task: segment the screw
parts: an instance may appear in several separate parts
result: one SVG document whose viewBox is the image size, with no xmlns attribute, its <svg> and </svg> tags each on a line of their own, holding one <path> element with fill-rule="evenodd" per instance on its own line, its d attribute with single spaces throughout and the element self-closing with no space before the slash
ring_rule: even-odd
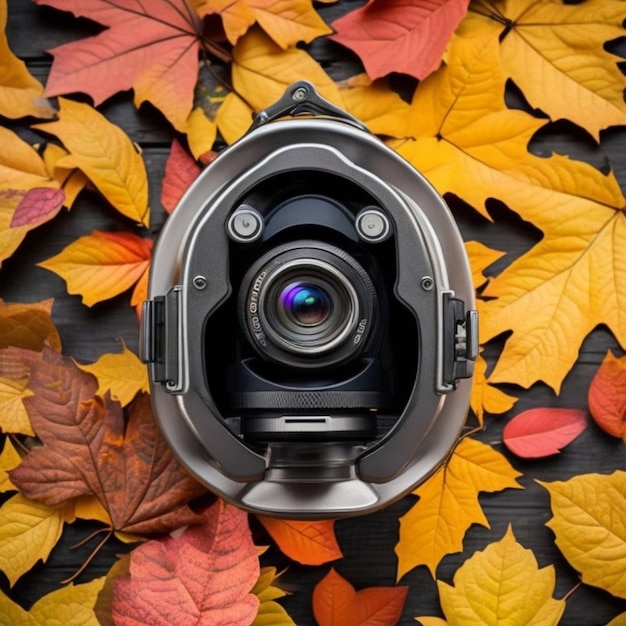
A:
<svg viewBox="0 0 626 626">
<path fill-rule="evenodd" d="M 294 91 L 292 95 L 292 99 L 296 101 L 302 101 L 307 98 L 308 94 L 308 89 L 305 87 L 299 87 Z"/>
<path fill-rule="evenodd" d="M 356 220 L 356 228 L 360 237 L 367 242 L 374 243 L 382 241 L 386 239 L 391 231 L 389 220 L 385 214 L 380 209 L 372 207 L 367 207 L 358 214 Z"/>
<path fill-rule="evenodd" d="M 207 281 L 205 277 L 201 275 L 198 275 L 193 278 L 192 282 L 196 289 L 201 290 L 205 289 L 207 286 Z"/>
<path fill-rule="evenodd" d="M 264 224 L 261 214 L 255 209 L 244 204 L 235 210 L 229 219 L 227 225 L 227 230 L 230 238 L 237 242 L 244 243 L 252 242 L 260 237 L 263 231 Z"/>
<path fill-rule="evenodd" d="M 421 284 L 422 288 L 426 291 L 428 291 L 432 290 L 434 285 L 434 281 L 432 277 L 428 276 L 424 276 L 421 280 Z"/>
</svg>

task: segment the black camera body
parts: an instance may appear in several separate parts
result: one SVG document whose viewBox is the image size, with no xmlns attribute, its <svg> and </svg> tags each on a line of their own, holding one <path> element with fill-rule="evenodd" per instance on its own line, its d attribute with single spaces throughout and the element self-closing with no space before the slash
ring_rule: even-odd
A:
<svg viewBox="0 0 626 626">
<path fill-rule="evenodd" d="M 301 82 L 289 87 L 282 99 L 257 116 L 248 134 L 217 157 L 190 189 L 164 227 L 153 258 L 149 296 L 142 315 L 141 353 L 150 367 L 154 413 L 173 451 L 195 476 L 222 497 L 248 510 L 276 516 L 308 519 L 354 515 L 378 509 L 412 489 L 439 465 L 456 442 L 467 412 L 474 359 L 478 352 L 477 321 L 467 257 L 457 229 L 444 201 L 412 167 L 373 136 L 355 119 L 321 98 L 309 83 Z"/>
</svg>

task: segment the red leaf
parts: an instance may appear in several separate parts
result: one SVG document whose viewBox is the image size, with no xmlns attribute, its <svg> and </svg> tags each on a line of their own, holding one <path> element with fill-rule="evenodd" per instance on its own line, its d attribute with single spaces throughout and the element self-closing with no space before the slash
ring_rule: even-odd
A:
<svg viewBox="0 0 626 626">
<path fill-rule="evenodd" d="M 403 609 L 408 587 L 404 586 L 388 587 L 373 587 L 356 591 L 352 585 L 331 568 L 327 576 L 318 583 L 313 592 L 313 609 L 315 617 L 319 626 L 395 626 L 399 622 Z"/>
<path fill-rule="evenodd" d="M 369 76 L 374 79 L 396 72 L 405 73 L 422 80 L 439 66 L 447 44 L 458 24 L 467 12 L 468 0 L 370 0 L 365 6 L 349 13 L 332 24 L 337 33 L 329 37 L 354 51 L 361 59 Z"/>
<path fill-rule="evenodd" d="M 178 140 L 175 139 L 172 144 L 169 156 L 165 166 L 165 174 L 162 183 L 161 203 L 168 213 L 172 212 L 187 189 L 200 173 L 201 169 L 190 155 L 185 150 Z"/>
<path fill-rule="evenodd" d="M 113 615 L 116 626 L 180 626 L 213 625 L 246 626 L 252 623 L 258 611 L 258 598 L 250 593 L 260 574 L 257 552 L 252 540 L 245 513 L 234 507 L 218 501 L 203 513 L 204 523 L 190 527 L 179 538 L 168 537 L 147 542 L 131 552 L 130 577 L 117 580 L 114 588 Z"/>
<path fill-rule="evenodd" d="M 587 424 L 585 412 L 581 410 L 557 408 L 536 408 L 522 412 L 510 421 L 505 427 L 503 433 L 503 441 L 510 451 L 523 458 L 540 458 L 559 453 L 560 449 L 570 443 L 585 429 Z"/>
<path fill-rule="evenodd" d="M 35 187 L 26 192 L 16 208 L 10 223 L 11 228 L 28 225 L 31 226 L 36 226 L 50 220 L 59 212 L 63 205 L 65 197 L 63 190 L 46 187 Z"/>
<path fill-rule="evenodd" d="M 75 15 L 89 18 L 109 28 L 93 37 L 59 46 L 50 51 L 55 57 L 46 87 L 46 95 L 57 95 L 76 92 L 88 93 L 97 105 L 117 92 L 134 88 L 136 106 L 147 100 L 160 109 L 178 130 L 184 131 L 187 117 L 193 106 L 193 93 L 198 74 L 198 54 L 203 25 L 190 2 L 183 0 L 151 0 L 148 4 L 136 0 L 79 0 L 69 3 L 65 0 L 35 0 L 39 4 L 44 4 L 63 10 L 71 10 Z"/>
<path fill-rule="evenodd" d="M 617 359 L 609 350 L 591 383 L 588 394 L 589 409 L 593 419 L 601 428 L 611 435 L 622 438 L 626 443 L 626 356 Z"/>
</svg>

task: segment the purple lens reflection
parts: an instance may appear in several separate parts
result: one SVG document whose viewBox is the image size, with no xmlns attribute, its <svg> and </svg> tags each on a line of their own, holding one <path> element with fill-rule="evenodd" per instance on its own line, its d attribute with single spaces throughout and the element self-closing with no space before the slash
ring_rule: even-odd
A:
<svg viewBox="0 0 626 626">
<path fill-rule="evenodd" d="M 297 282 L 290 284 L 284 288 L 280 295 L 280 305 L 288 316 L 290 318 L 298 324 L 305 326 L 314 326 L 322 323 L 328 318 L 331 308 L 331 302 L 326 292 L 318 286 L 304 283 Z"/>
</svg>

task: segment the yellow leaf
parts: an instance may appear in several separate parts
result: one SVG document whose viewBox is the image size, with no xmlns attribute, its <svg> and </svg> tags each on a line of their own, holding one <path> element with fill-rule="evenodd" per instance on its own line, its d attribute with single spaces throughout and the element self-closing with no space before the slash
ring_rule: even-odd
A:
<svg viewBox="0 0 626 626">
<path fill-rule="evenodd" d="M 34 436 L 35 434 L 32 428 L 28 414 L 23 404 L 22 400 L 35 394 L 27 388 L 29 377 L 25 376 L 18 379 L 13 379 L 0 377 L 0 430 L 6 433 L 17 433 L 27 435 Z"/>
<path fill-rule="evenodd" d="M 46 561 L 52 549 L 56 544 L 61 534 L 65 522 L 71 523 L 75 519 L 73 502 L 55 507 L 49 507 L 27 499 L 19 493 L 4 503 L 0 509 L 0 568 L 6 575 L 12 586 L 22 574 L 31 569 L 38 560 Z"/>
<path fill-rule="evenodd" d="M 149 223 L 148 186 L 146 169 L 142 158 L 129 138 L 120 128 L 110 122 L 91 106 L 59 97 L 60 110 L 59 120 L 34 127 L 58 137 L 70 154 L 58 160 L 56 165 L 63 168 L 79 168 L 118 211 L 127 217 L 147 227 Z"/>
<path fill-rule="evenodd" d="M 506 412 L 512 408 L 518 399 L 506 393 L 496 387 L 490 384 L 486 376 L 487 363 L 480 354 L 475 362 L 474 371 L 474 379 L 470 403 L 481 427 L 484 422 L 484 413 L 497 414 L 501 414 Z"/>
<path fill-rule="evenodd" d="M 459 444 L 450 458 L 438 471 L 414 492 L 420 499 L 400 520 L 400 537 L 395 549 L 398 559 L 397 580 L 401 579 L 407 572 L 420 565 L 426 565 L 434 578 L 438 564 L 446 554 L 462 551 L 462 540 L 468 528 L 475 523 L 489 528 L 489 524 L 481 508 L 478 498 L 480 492 L 494 492 L 509 488 L 521 488 L 516 480 L 521 474 L 512 468 L 504 456 L 486 444 L 465 437 Z"/>
<path fill-rule="evenodd" d="M 424 617 L 418 617 L 414 619 L 419 622 L 423 626 L 447 626 L 447 622 L 443 619 L 437 617 L 428 616 Z"/>
<path fill-rule="evenodd" d="M 202 108 L 196 107 L 190 114 L 187 119 L 186 130 L 189 148 L 195 159 L 199 159 L 204 154 L 211 150 L 217 134 L 217 126 L 215 122 L 208 118 Z"/>
<path fill-rule="evenodd" d="M 493 37 L 500 40 L 500 55 L 506 72 L 520 88 L 532 106 L 545 112 L 553 119 L 568 119 L 588 130 L 598 140 L 600 130 L 609 126 L 626 124 L 626 106 L 623 95 L 626 84 L 626 78 L 616 64 L 623 59 L 604 48 L 605 42 L 624 36 L 623 23 L 626 18 L 626 6 L 622 0 L 589 0 L 579 3 L 565 3 L 555 0 L 507 0 L 503 2 L 488 0 L 474 0 L 467 18 L 461 25 L 460 32 L 472 35 L 486 20 L 497 25 Z"/>
<path fill-rule="evenodd" d="M 584 583 L 599 587 L 621 598 L 626 598 L 626 527 L 624 523 L 626 516 L 626 471 L 619 470 L 609 475 L 594 474 L 578 475 L 568 480 L 548 483 L 539 482 L 550 494 L 553 517 L 546 525 L 555 533 L 557 546 L 572 566 L 580 572 Z"/>
<path fill-rule="evenodd" d="M 274 601 L 279 598 L 284 597 L 287 593 L 273 584 L 280 576 L 274 567 L 265 567 L 261 569 L 258 581 L 251 592 L 259 598 L 259 607 L 257 616 L 251 626 L 295 626 L 295 623 L 280 604 Z"/>
<path fill-rule="evenodd" d="M 474 287 L 478 289 L 483 286 L 488 279 L 484 273 L 486 269 L 506 253 L 492 249 L 477 241 L 465 242 L 465 246 L 471 268 Z"/>
<path fill-rule="evenodd" d="M 450 626 L 549 626 L 556 626 L 565 609 L 565 601 L 552 599 L 555 583 L 554 567 L 550 566 L 539 569 L 536 559 L 531 550 L 523 548 L 516 540 L 510 526 L 503 538 L 473 555 L 454 574 L 454 587 L 442 581 L 437 581 L 442 607 Z"/>
<path fill-rule="evenodd" d="M 63 205 L 69 209 L 72 207 L 78 195 L 85 187 L 89 181 L 86 175 L 80 170 L 76 168 L 66 168 L 57 166 L 57 162 L 62 158 L 68 155 L 68 152 L 60 146 L 51 143 L 46 145 L 43 157 L 46 168 L 50 177 L 55 179 L 63 189 L 65 195 L 65 199 Z"/>
<path fill-rule="evenodd" d="M 75 626 L 99 626 L 99 622 L 96 617 L 93 608 L 105 581 L 105 576 L 86 583 L 75 585 L 71 584 L 51 592 L 37 601 L 28 613 L 7 597 L 4 593 L 0 592 L 0 626 Z"/>
<path fill-rule="evenodd" d="M 606 626 L 626 626 L 626 612 L 624 612 L 617 616 L 609 622 Z"/>
<path fill-rule="evenodd" d="M 77 497 L 75 501 L 75 518 L 99 521 L 107 526 L 111 526 L 112 524 L 111 518 L 108 512 L 95 495 Z"/>
<path fill-rule="evenodd" d="M 39 352 L 47 344 L 56 351 L 61 351 L 61 343 L 59 334 L 51 318 L 53 300 L 49 299 L 40 302 L 27 304 L 19 303 L 7 303 L 0 300 L 0 348 L 14 346 Z"/>
<path fill-rule="evenodd" d="M 219 131 L 228 143 L 232 143 L 244 135 L 251 125 L 253 113 L 260 111 L 280 98 L 288 86 L 305 76 L 325 98 L 342 106 L 341 96 L 338 88 L 317 62 L 306 51 L 296 48 L 283 50 L 258 28 L 254 28 L 240 39 L 233 51 L 233 81 L 234 91 L 227 96 L 216 114 L 216 120 Z"/>
<path fill-rule="evenodd" d="M 239 39 L 256 21 L 272 39 L 276 43 L 284 49 L 295 45 L 302 40 L 307 43 L 320 36 L 330 34 L 332 31 L 315 11 L 310 0 L 206 0 L 197 7 L 199 15 L 217 14 L 221 16 L 227 37 L 231 44 L 236 44 Z"/>
<path fill-rule="evenodd" d="M 91 373 L 97 378 L 99 386 L 97 394 L 104 397 L 107 391 L 111 393 L 112 398 L 118 401 L 124 406 L 130 403 L 138 392 L 142 391 L 149 392 L 149 384 L 146 365 L 140 361 L 138 357 L 123 344 L 122 352 L 117 354 L 104 354 L 94 363 L 90 365 L 77 364 L 81 370 Z"/>
<path fill-rule="evenodd" d="M 141 279 L 149 265 L 152 247 L 151 240 L 141 238 L 129 232 L 108 233 L 95 231 L 91 235 L 82 237 L 70 244 L 59 254 L 38 265 L 56 273 L 66 280 L 68 292 L 72 294 L 81 294 L 83 303 L 89 306 L 119 294 L 130 288 Z"/>
<path fill-rule="evenodd" d="M 21 460 L 19 453 L 15 449 L 10 439 L 6 437 L 2 453 L 0 453 L 0 493 L 17 490 L 10 480 L 8 472 L 18 466 Z"/>
<path fill-rule="evenodd" d="M 41 118 L 53 118 L 57 112 L 50 105 L 47 99 L 43 98 L 43 87 L 40 82 L 30 75 L 24 63 L 13 54 L 9 47 L 5 32 L 7 21 L 7 2 L 3 0 L 0 4 L 0 72 L 0 115 L 12 119 L 30 116 Z"/>
</svg>

